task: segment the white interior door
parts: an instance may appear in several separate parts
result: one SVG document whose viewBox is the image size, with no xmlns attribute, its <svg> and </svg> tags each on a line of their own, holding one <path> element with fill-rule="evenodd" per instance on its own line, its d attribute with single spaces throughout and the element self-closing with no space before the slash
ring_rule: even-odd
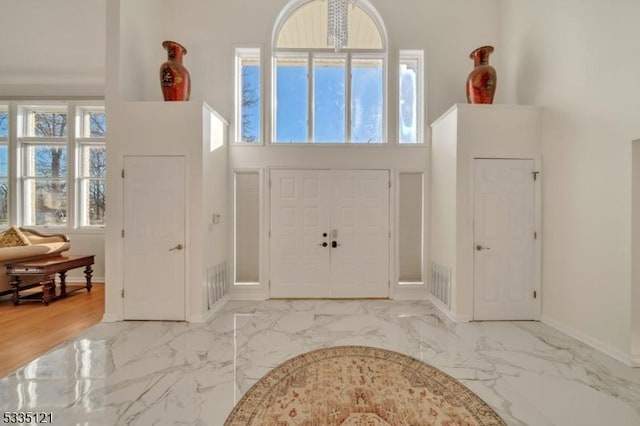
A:
<svg viewBox="0 0 640 426">
<path fill-rule="evenodd" d="M 534 160 L 494 159 L 475 159 L 474 164 L 474 233 L 475 241 L 474 254 L 474 320 L 527 320 L 534 319 L 535 313 L 534 291 L 535 287 L 534 254 L 534 182 L 532 174 L 534 167 Z"/>
<path fill-rule="evenodd" d="M 127 156 L 124 160 L 125 173 L 124 186 L 124 237 L 123 242 L 124 280 L 124 320 L 185 320 L 185 257 L 184 253 L 185 235 L 185 157 Z"/>
<path fill-rule="evenodd" d="M 270 297 L 313 298 L 335 297 L 389 297 L 389 175 L 387 171 L 276 170 L 271 171 L 271 274 Z"/>
<path fill-rule="evenodd" d="M 388 297 L 389 293 L 389 171 L 335 171 L 332 176 L 332 197 L 331 230 L 332 242 L 336 241 L 339 245 L 331 250 L 331 296 L 336 298 L 347 297 Z"/>
<path fill-rule="evenodd" d="M 324 236 L 329 232 L 330 184 L 328 171 L 272 170 L 271 175 L 271 251 L 271 278 L 270 297 L 313 298 L 329 297 L 329 285 L 330 276 L 329 261 L 330 252 L 328 235 Z"/>
</svg>

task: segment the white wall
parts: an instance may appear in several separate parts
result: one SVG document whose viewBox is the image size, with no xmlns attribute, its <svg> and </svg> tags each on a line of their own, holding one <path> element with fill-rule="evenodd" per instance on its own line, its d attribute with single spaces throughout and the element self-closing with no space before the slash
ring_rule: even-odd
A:
<svg viewBox="0 0 640 426">
<path fill-rule="evenodd" d="M 273 24 L 288 0 L 239 0 L 224 2 L 209 0 L 137 0 L 133 2 L 118 1 L 123 22 L 119 31 L 123 38 L 117 64 L 109 64 L 110 72 L 121 73 L 121 86 L 132 92 L 118 94 L 123 100 L 150 101 L 162 99 L 159 87 L 158 69 L 167 56 L 160 44 L 164 39 L 172 39 L 184 45 L 189 51 L 183 60 L 192 77 L 192 100 L 209 102 L 224 117 L 233 117 L 233 48 L 239 46 L 254 45 L 261 46 L 265 50 L 264 64 L 267 69 Z M 479 2 L 464 0 L 407 0 L 400 2 L 393 0 L 370 0 L 384 18 L 389 38 L 390 65 L 397 63 L 397 49 L 425 49 L 428 91 L 427 124 L 449 108 L 453 103 L 465 101 L 465 79 L 473 67 L 468 53 L 485 43 L 497 46 L 491 62 L 500 70 L 501 65 L 499 0 L 486 0 Z M 390 99 L 395 99 L 397 74 L 395 67 L 390 66 Z M 390 111 L 390 135 L 395 135 L 395 110 Z M 501 100 L 501 92 L 498 88 L 497 100 Z M 265 69 L 265 78 L 269 80 L 269 73 Z"/>
<path fill-rule="evenodd" d="M 631 354 L 633 363 L 640 366 L 640 140 L 635 140 L 632 144 L 632 167 L 633 171 L 632 180 L 632 261 L 631 265 L 632 273 L 632 286 L 631 305 L 632 327 Z"/>
<path fill-rule="evenodd" d="M 458 138 L 458 109 L 454 107 L 432 124 L 432 142 L 430 172 L 429 201 L 429 244 L 428 249 L 430 261 L 451 268 L 450 287 L 456 289 L 457 275 L 456 265 L 457 213 L 457 174 L 458 152 L 457 142 Z M 450 303 L 452 312 L 456 312 L 459 304 L 456 291 L 452 291 Z"/>
<path fill-rule="evenodd" d="M 64 230 L 59 232 L 66 233 L 69 237 L 71 245 L 70 250 L 66 253 L 71 254 L 91 254 L 95 255 L 93 269 L 93 281 L 98 282 L 105 282 L 105 264 L 104 260 L 105 256 L 104 232 L 87 232 L 70 230 L 65 232 Z M 67 280 L 71 281 L 84 281 L 84 272 L 82 268 L 69 271 Z M 42 232 L 47 233 L 47 230 L 42 230 Z"/>
<path fill-rule="evenodd" d="M 208 303 L 209 299 L 206 287 L 213 278 L 212 274 L 216 266 L 225 263 L 227 268 L 227 286 L 231 282 L 231 264 L 229 260 L 229 229 L 233 221 L 230 216 L 231 212 L 229 205 L 230 186 L 228 168 L 228 123 L 206 104 L 203 110 L 203 133 L 205 142 L 202 146 L 202 192 L 201 233 L 203 237 L 202 258 L 202 303 L 203 321 L 211 307 Z M 214 222 L 214 215 L 219 215 L 218 222 Z"/>
<path fill-rule="evenodd" d="M 137 0 L 120 2 L 119 24 L 120 29 L 119 70 L 120 77 L 118 91 L 120 100 L 127 101 L 163 100 L 159 81 L 159 67 L 167 58 L 166 52 L 162 45 L 164 38 L 163 29 L 167 29 L 166 20 L 166 2 L 154 0 Z"/>
<path fill-rule="evenodd" d="M 596 0 L 539 1 L 503 0 L 503 32 L 506 63 L 502 87 L 509 102 L 544 105 L 542 144 L 544 226 L 543 319 L 621 358 L 628 356 L 630 344 L 631 244 L 631 141 L 640 135 L 640 78 L 640 39 L 637 31 L 640 3 L 634 0 L 618 0 L 607 2 Z"/>
<path fill-rule="evenodd" d="M 57 1 L 35 0 L 2 0 L 0 17 L 0 40 L 3 40 L 0 58 L 0 98 L 50 97 L 104 97 L 105 61 L 105 30 L 106 26 L 105 9 L 106 0 L 71 0 Z"/>
</svg>

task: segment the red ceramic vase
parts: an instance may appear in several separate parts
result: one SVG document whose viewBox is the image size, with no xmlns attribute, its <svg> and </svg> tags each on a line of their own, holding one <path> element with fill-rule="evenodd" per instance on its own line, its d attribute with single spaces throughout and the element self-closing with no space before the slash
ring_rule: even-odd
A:
<svg viewBox="0 0 640 426">
<path fill-rule="evenodd" d="M 160 66 L 160 81 L 163 94 L 165 101 L 188 101 L 190 96 L 190 87 L 191 85 L 189 71 L 183 66 L 182 61 L 183 55 L 186 55 L 187 51 L 183 46 L 176 42 L 172 41 L 165 41 L 161 44 L 167 51 L 168 59 Z"/>
<path fill-rule="evenodd" d="M 470 58 L 474 60 L 474 68 L 469 75 L 467 80 L 466 89 L 467 101 L 471 104 L 492 104 L 497 84 L 497 77 L 495 69 L 489 63 L 489 56 L 495 49 L 491 46 L 483 46 L 470 53 Z"/>
</svg>

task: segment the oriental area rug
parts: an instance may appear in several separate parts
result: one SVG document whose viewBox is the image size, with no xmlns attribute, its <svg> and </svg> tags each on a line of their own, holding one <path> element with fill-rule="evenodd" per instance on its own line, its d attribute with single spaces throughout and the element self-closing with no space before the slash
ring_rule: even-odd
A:
<svg viewBox="0 0 640 426">
<path fill-rule="evenodd" d="M 289 360 L 272 370 L 255 384 L 239 401 L 225 422 L 225 426 L 411 426 L 440 425 L 445 426 L 507 425 L 504 421 L 482 400 L 462 384 L 443 372 L 418 360 L 399 353 L 371 347 L 353 346 L 343 346 L 320 349 L 300 355 Z"/>
</svg>

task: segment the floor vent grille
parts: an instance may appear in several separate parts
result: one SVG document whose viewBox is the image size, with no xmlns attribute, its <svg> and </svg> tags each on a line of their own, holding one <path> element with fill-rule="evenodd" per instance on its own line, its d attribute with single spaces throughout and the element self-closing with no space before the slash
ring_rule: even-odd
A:
<svg viewBox="0 0 640 426">
<path fill-rule="evenodd" d="M 451 308 L 451 292 L 450 288 L 451 268 L 447 266 L 432 262 L 431 266 L 430 285 L 430 293 L 449 308 Z"/>
<path fill-rule="evenodd" d="M 208 301 L 208 307 L 210 308 L 219 300 L 227 294 L 228 286 L 227 262 L 225 261 L 209 268 L 208 269 L 207 285 Z"/>
</svg>

